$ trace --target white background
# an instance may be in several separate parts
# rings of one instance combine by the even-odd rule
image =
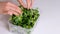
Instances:
[[[32,33],[33,34],[60,34],[60,0],[35,0],[34,6],[32,7],[38,7],[40,11],[40,15],[39,20],[36,27]],[[7,28],[0,26],[0,34],[12,34],[7,30]],[[0,23],[2,23],[2,20],[0,19],[1,20]],[[3,33],[3,32],[4,32],[5,33]]]
[[[41,14],[40,19],[40,24],[39,22],[36,28],[33,33],[34,34],[60,34],[60,0],[40,0],[38,1],[37,2],[38,6],[40,9]],[[39,5],[38,3],[39,1]]]

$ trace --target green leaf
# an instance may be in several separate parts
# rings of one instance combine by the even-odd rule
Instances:
[[[32,29],[39,16],[39,12],[38,9],[27,9],[21,6],[19,6],[23,12],[23,13],[18,16],[14,15],[13,14],[10,18],[11,23],[15,25],[20,26],[24,28],[30,29],[31,27]]]

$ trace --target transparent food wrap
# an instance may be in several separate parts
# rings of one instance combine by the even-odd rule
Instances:
[[[14,15],[14,14],[10,17],[9,22],[9,28],[10,32],[13,32],[15,34],[30,34],[32,31],[34,27],[34,25],[35,25],[37,20],[39,16],[39,13],[38,9],[27,9],[21,6],[19,6],[23,12],[23,13],[18,16]]]

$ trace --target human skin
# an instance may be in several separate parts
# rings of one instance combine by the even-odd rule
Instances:
[[[0,14],[5,14],[3,15],[7,14],[12,15],[13,14],[17,15],[22,14],[22,10],[16,5],[10,2],[0,2]],[[21,0],[16,0],[25,8],[30,9],[32,6],[32,0],[26,0],[26,4]]]

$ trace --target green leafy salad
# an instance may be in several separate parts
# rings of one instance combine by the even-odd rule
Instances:
[[[33,28],[33,27],[37,20],[39,16],[39,12],[38,9],[27,9],[21,6],[19,6],[23,12],[23,13],[18,16],[14,15],[11,16],[9,20],[10,20],[13,25],[22,26],[20,27],[27,28],[28,29]]]

